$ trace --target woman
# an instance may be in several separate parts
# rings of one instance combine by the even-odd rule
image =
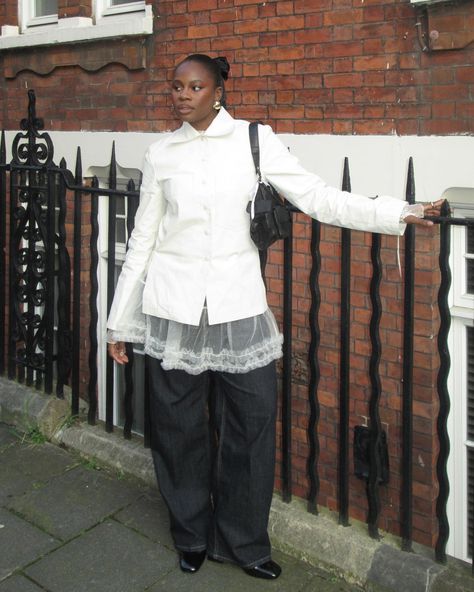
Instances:
[[[119,365],[128,362],[123,342],[144,342],[151,391],[152,453],[160,490],[169,510],[171,530],[182,571],[196,573],[206,558],[235,563],[251,576],[275,580],[282,570],[272,559],[267,529],[274,474],[276,399],[275,360],[281,356],[282,339],[268,305],[260,272],[258,251],[249,237],[249,218],[246,207],[256,189],[256,177],[249,144],[248,122],[233,119],[225,109],[224,81],[229,69],[227,60],[198,54],[189,56],[176,67],[171,91],[173,107],[183,126],[151,146],[145,156],[140,204],[108,322],[109,353]],[[406,223],[432,224],[421,218],[424,212],[438,214],[440,204],[409,206],[404,202],[386,196],[373,200],[327,187],[320,178],[304,170],[268,126],[259,126],[261,174],[302,211],[323,222],[369,231],[402,234]],[[207,406],[210,389],[215,396],[218,443],[216,457],[211,461]]]

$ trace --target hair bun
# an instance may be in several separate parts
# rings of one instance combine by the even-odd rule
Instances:
[[[228,79],[228,75],[230,70],[230,65],[226,57],[222,56],[221,56],[214,58],[214,61],[218,64],[221,74],[222,77],[224,81]]]

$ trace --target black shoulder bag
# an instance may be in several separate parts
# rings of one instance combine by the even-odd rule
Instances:
[[[249,202],[247,206],[247,210],[250,214],[250,235],[254,243],[260,251],[264,251],[277,240],[286,238],[290,235],[291,227],[291,216],[288,209],[273,186],[262,182],[260,167],[260,157],[258,133],[258,122],[252,122],[249,126],[249,133],[252,155],[258,180],[258,187],[254,200]]]

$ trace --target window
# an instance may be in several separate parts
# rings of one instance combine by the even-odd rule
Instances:
[[[452,254],[453,286],[453,302],[456,314],[462,309],[468,310],[471,314],[471,319],[474,306],[474,227],[470,225],[468,226],[455,226],[452,230]],[[470,218],[474,217],[474,209],[464,207],[454,210],[455,215]]]
[[[451,358],[451,367],[449,388],[451,404],[451,409],[448,421],[451,450],[448,462],[449,479],[451,488],[448,503],[448,510],[450,526],[450,538],[448,542],[448,553],[465,561],[472,561],[473,545],[472,534],[474,530],[474,507],[473,503],[474,485],[474,226],[453,226],[452,232],[451,268],[452,272],[451,308],[452,320],[449,346]],[[448,198],[453,209],[453,215],[457,217],[474,218],[474,189],[466,188]]]
[[[58,17],[58,4],[57,0],[23,0],[20,4],[20,18],[19,18],[21,30],[24,31],[28,28],[42,26],[57,23]]]
[[[99,310],[99,342],[98,361],[99,383],[98,392],[99,418],[105,421],[106,397],[106,375],[105,370],[107,357],[105,338],[106,332],[107,308],[107,286],[109,266],[109,255],[108,251],[109,243],[108,231],[109,215],[109,198],[102,195],[99,199],[99,229],[98,247],[100,255],[98,274],[99,284],[98,306]],[[114,280],[116,285],[125,257],[128,235],[127,221],[130,216],[133,220],[138,203],[137,198],[115,196],[115,257]],[[140,395],[144,388],[144,353],[142,345],[134,345],[134,351],[135,355],[133,368],[134,397],[132,402],[134,419],[132,429],[134,433],[143,434],[144,428],[144,398]],[[124,406],[125,380],[124,368],[114,364],[114,411],[113,424],[119,426],[123,426],[125,421]],[[131,178],[134,182],[135,188],[139,188],[141,181],[141,170],[134,168],[126,168],[117,164],[117,188],[125,191]],[[110,171],[110,166],[90,166],[87,172],[87,176],[96,177],[101,187],[108,186]]]
[[[57,15],[57,0],[34,0],[33,5],[34,3],[35,17],[42,17],[52,15]]]
[[[466,253],[466,281],[467,293],[474,295],[474,227],[470,226],[466,232],[466,240],[467,244]]]
[[[467,476],[467,523],[466,544],[468,557],[473,558],[474,540],[473,541],[474,526],[474,328],[470,326],[467,330],[467,389],[466,406],[467,428],[466,432]]]
[[[115,15],[123,14],[145,10],[145,0],[96,0],[96,19],[111,17]]]
[[[0,42],[0,49],[21,48],[35,46],[98,40],[106,38],[120,38],[126,36],[138,36],[149,35],[153,33],[153,13],[151,4],[146,4],[145,0],[95,0],[91,14],[87,16],[75,17],[58,17],[58,0],[18,0],[19,26],[7,24],[1,27]],[[79,4],[81,0],[70,0],[68,6]]]

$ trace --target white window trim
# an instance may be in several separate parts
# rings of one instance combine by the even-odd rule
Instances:
[[[58,14],[53,14],[39,17],[35,16],[35,0],[20,0],[18,4],[19,8],[19,20],[21,33],[23,33],[29,28],[42,27],[53,24],[56,24],[58,20]]]
[[[96,22],[98,22],[100,19],[127,13],[144,11],[146,6],[145,2],[144,0],[134,1],[114,6],[112,4],[112,0],[95,0],[94,6],[94,10]]]
[[[453,294],[453,304],[455,309],[454,313],[462,316],[462,309],[468,310],[471,317],[474,309],[474,294],[468,293],[467,288],[466,261],[468,256],[466,252],[466,238],[467,226],[454,226],[452,230],[452,252],[457,255],[452,258],[453,284],[452,288]],[[474,216],[474,208],[461,208],[455,207],[453,213],[457,217],[465,218]]]
[[[113,12],[108,12],[110,6],[106,9],[107,14],[103,12],[98,13],[97,9],[105,10],[105,3],[109,0],[100,0],[103,4],[99,5],[99,0],[97,0],[95,18],[82,17],[58,18],[56,23],[46,22],[40,27],[36,26],[28,27],[23,31],[20,27],[6,25],[1,27],[0,44],[0,49],[20,48],[49,45],[57,43],[72,43],[82,41],[90,41],[116,37],[144,35],[149,35],[153,33],[153,17],[152,6],[143,2],[128,3],[119,7],[113,7]],[[24,15],[22,14],[19,22],[24,22]],[[101,15],[98,19],[97,14]]]
[[[447,4],[447,3],[451,1],[452,0],[410,0],[410,3],[416,6],[425,5],[431,5],[443,3]]]
[[[467,456],[468,448],[472,448],[473,444],[467,440],[467,419],[466,415],[467,397],[467,377],[466,354],[467,350],[466,327],[473,326],[472,315],[470,319],[453,316],[449,347],[451,352],[456,352],[456,355],[452,355],[452,364],[449,382],[449,388],[451,395],[451,408],[448,420],[448,428],[451,448],[448,460],[448,475],[450,486],[450,491],[447,510],[450,527],[450,534],[447,546],[447,554],[467,562],[472,560],[468,553],[467,511],[468,507],[467,490]]]
[[[453,281],[450,293],[450,307],[452,318],[452,323],[449,338],[449,350],[451,354],[451,367],[448,388],[451,395],[451,409],[448,418],[448,430],[451,448],[447,466],[450,488],[447,510],[450,527],[450,535],[447,546],[448,554],[466,562],[471,560],[468,553],[467,511],[468,507],[467,492],[467,458],[468,448],[472,448],[474,443],[467,440],[467,362],[466,357],[467,349],[466,328],[474,326],[474,294],[467,294],[466,251],[466,226],[452,226],[452,245],[450,260]],[[472,189],[466,188],[458,195],[463,195],[465,199],[460,199],[453,207],[453,216],[458,217],[472,217],[474,213],[474,205],[472,201]]]

